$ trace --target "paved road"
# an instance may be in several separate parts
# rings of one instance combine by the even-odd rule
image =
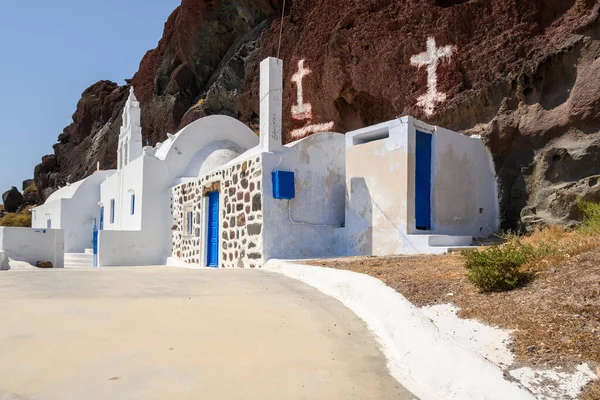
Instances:
[[[274,399],[392,399],[409,400],[414,398],[388,374],[383,356],[363,322],[340,303],[301,283],[273,273],[250,270],[195,270],[150,267],[137,269],[1,271],[0,276],[0,400],[9,400],[204,399]]]

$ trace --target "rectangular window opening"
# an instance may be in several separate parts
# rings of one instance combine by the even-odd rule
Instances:
[[[135,194],[132,194],[131,197],[131,209],[130,214],[133,215],[135,214]]]
[[[187,236],[191,236],[193,234],[194,226],[194,217],[193,208],[188,206],[185,210],[184,216],[185,220],[185,227],[184,225],[186,237]]]
[[[113,224],[114,224],[115,220],[115,199],[111,199],[110,202],[110,223]]]
[[[359,145],[371,142],[385,139],[389,138],[389,128],[385,128],[381,129],[367,132],[359,134],[353,137],[353,145]]]

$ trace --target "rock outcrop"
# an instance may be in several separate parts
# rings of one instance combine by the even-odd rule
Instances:
[[[312,72],[303,79],[304,100],[312,105],[312,123],[332,123],[335,131],[344,132],[407,114],[469,134],[481,135],[492,153],[498,174],[504,228],[535,227],[550,223],[569,225],[577,216],[576,201],[581,198],[600,201],[600,37],[599,6],[596,0],[516,1],[496,0],[409,0],[401,2],[378,0],[335,2],[328,0],[292,0],[285,9],[280,58],[285,60],[284,105],[285,142],[297,139],[290,133],[307,122],[292,118],[291,109],[297,100],[296,87],[292,80],[301,59]],[[168,19],[159,47],[147,53],[131,82],[141,103],[144,138],[153,144],[194,120],[209,114],[226,114],[240,119],[256,130],[258,119],[258,61],[278,53],[281,0],[184,0]],[[70,126],[61,134],[53,156],[46,156],[36,170],[35,178],[40,202],[55,188],[89,175],[99,160],[103,168],[115,167],[118,126],[127,88],[104,80],[85,91]],[[415,65],[413,57],[426,51],[428,42],[436,49],[449,49],[436,68],[437,91],[424,98],[432,81],[425,66]],[[423,107],[429,97],[430,108]]]
[[[22,186],[24,203],[28,205],[37,205],[37,189],[33,179],[28,179],[23,181]]]
[[[17,188],[13,186],[10,190],[2,194],[2,199],[4,206],[5,211],[11,213],[15,213],[24,203],[24,199],[22,195]]]

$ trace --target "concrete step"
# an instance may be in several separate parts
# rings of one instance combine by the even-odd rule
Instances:
[[[84,250],[84,254],[89,254],[93,255],[93,249],[91,248],[87,248]]]
[[[64,258],[65,260],[74,261],[81,261],[86,262],[90,261],[90,263],[93,259],[93,255],[78,255],[68,256],[66,253]]]
[[[65,253],[64,258],[64,262],[65,268],[93,268],[93,254],[85,253]]]
[[[470,246],[473,242],[473,238],[470,236],[446,235],[429,235],[429,246],[455,247],[459,247]]]
[[[433,234],[431,235],[407,235],[408,241],[404,246],[405,249],[408,254],[443,254],[448,252],[452,248],[467,248],[472,245],[473,240],[471,236],[450,235],[439,235]]]

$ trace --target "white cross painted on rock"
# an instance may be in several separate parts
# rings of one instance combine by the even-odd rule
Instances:
[[[310,103],[304,103],[303,96],[303,88],[302,84],[303,78],[312,72],[309,68],[304,68],[304,64],[305,60],[303,59],[298,62],[298,70],[293,76],[291,81],[295,83],[297,88],[297,104],[292,106],[292,117],[299,120],[312,119],[312,107]]]
[[[449,45],[440,48],[436,48],[436,43],[435,38],[431,37],[427,39],[427,51],[411,57],[411,64],[416,66],[419,68],[425,65],[427,66],[427,77],[428,89],[426,93],[418,98],[418,105],[423,108],[426,115],[430,116],[433,114],[436,103],[440,103],[446,100],[446,94],[437,91],[437,69],[440,59],[444,57],[452,57],[453,47]]]

